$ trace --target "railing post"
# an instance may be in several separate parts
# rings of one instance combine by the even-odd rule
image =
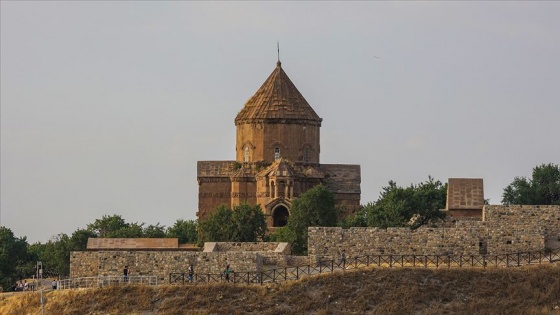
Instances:
[[[335,259],[331,260],[331,273],[335,272],[334,271],[334,260]]]
[[[370,260],[370,256],[369,253],[366,257],[366,266],[368,266],[369,268]]]
[[[259,281],[260,279],[260,284],[263,285],[263,273],[261,270],[260,274],[260,278]]]
[[[389,255],[389,258],[390,262],[389,263],[391,269],[393,266],[393,261],[392,257],[393,259],[392,255]]]
[[[296,280],[299,280],[299,268],[300,267],[296,266]]]
[[[436,268],[439,268],[439,255],[436,255]]]

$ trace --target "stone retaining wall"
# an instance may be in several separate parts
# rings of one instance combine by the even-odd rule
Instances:
[[[260,271],[262,267],[263,256],[253,252],[223,252],[211,253],[184,251],[77,251],[70,254],[70,277],[113,276],[121,276],[125,266],[129,266],[130,276],[156,275],[159,283],[167,283],[169,279],[169,274],[187,272],[189,264],[193,264],[196,274],[220,274],[228,263],[234,271]]]
[[[338,259],[343,248],[347,257],[371,255],[477,255],[482,254],[495,255],[518,252],[539,251],[545,248],[545,238],[560,238],[560,206],[484,206],[484,221],[458,220],[452,228],[429,228],[425,227],[415,230],[407,228],[355,228],[345,229],[333,227],[310,227],[308,243],[309,255],[321,259]]]
[[[263,254],[263,265],[274,266],[282,268],[287,267],[303,266],[316,263],[315,261],[311,260],[309,256],[304,256],[282,255],[277,255]]]
[[[545,249],[545,241],[560,240],[560,206],[528,206],[484,206],[484,221],[458,220],[450,227],[431,228],[423,227],[413,231],[408,228],[356,228],[344,229],[336,227],[310,227],[308,240],[309,256],[291,256],[289,245],[285,243],[270,243],[258,242],[250,243],[228,242],[206,243],[204,252],[199,252],[176,250],[129,250],[72,252],[70,259],[70,277],[106,276],[121,276],[124,266],[128,265],[132,275],[157,275],[159,282],[165,283],[169,281],[169,273],[186,272],[189,264],[194,264],[196,274],[220,274],[228,262],[234,271],[261,271],[264,265],[283,267],[299,266],[315,263],[320,260],[338,259],[343,248],[346,252],[347,259],[358,256],[373,255],[475,255],[483,254],[494,255],[519,252],[540,251]]]
[[[271,252],[280,254],[289,255],[291,251],[288,243],[282,242],[206,242],[204,245],[204,252],[241,252],[245,251],[250,252]]]
[[[514,227],[518,229],[523,229],[527,230],[531,228],[533,223],[537,225],[540,233],[544,235],[545,239],[552,239],[560,240],[560,206],[546,205],[514,205],[510,206],[484,206],[483,221],[498,222],[505,227]]]

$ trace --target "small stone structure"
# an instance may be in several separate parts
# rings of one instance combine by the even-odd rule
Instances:
[[[463,219],[468,218],[474,218],[479,220],[482,216],[482,211],[484,204],[483,178],[449,178],[448,181],[446,206],[447,216],[451,218]]]

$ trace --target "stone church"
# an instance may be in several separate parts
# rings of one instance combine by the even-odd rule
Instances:
[[[320,164],[320,129],[322,120],[308,103],[287,75],[278,60],[276,67],[259,89],[246,103],[235,119],[236,131],[236,161],[197,161],[197,174],[199,189],[198,219],[202,220],[222,205],[230,207],[244,203],[253,205],[258,204],[264,213],[269,227],[280,227],[287,224],[293,199],[317,185],[322,184],[334,194],[337,205],[347,214],[354,213],[360,206],[360,186],[361,178],[360,165],[328,164]]]

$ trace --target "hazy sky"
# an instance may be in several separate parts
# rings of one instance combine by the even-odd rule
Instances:
[[[362,169],[361,204],[377,200],[381,188],[393,179],[401,186],[426,181],[429,175],[444,182],[451,177],[484,178],[485,197],[499,205],[503,189],[517,176],[530,176],[533,167],[542,163],[560,164],[560,2],[506,1],[488,2],[294,2],[260,2],[36,1],[1,1],[1,202],[0,225],[9,227],[18,237],[27,236],[30,242],[45,242],[58,233],[70,234],[105,215],[121,214],[125,221],[170,226],[178,219],[196,219],[198,189],[195,164],[199,160],[233,160],[235,156],[235,116],[273,70],[277,57],[276,42],[280,41],[280,57],[284,70],[323,120],[321,131],[321,163],[360,164]]]

